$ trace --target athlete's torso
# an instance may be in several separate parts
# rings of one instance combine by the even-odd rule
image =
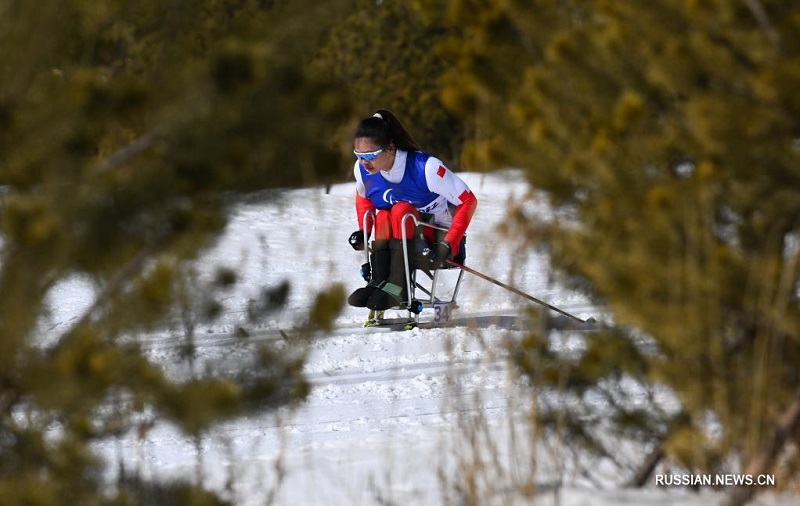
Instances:
[[[370,174],[363,166],[359,165],[361,179],[364,185],[365,195],[377,209],[387,209],[399,202],[409,202],[421,212],[429,212],[425,209],[434,201],[439,198],[438,194],[431,191],[428,187],[425,175],[425,164],[430,156],[423,152],[407,152],[403,176],[398,182],[393,182],[384,177],[383,173]]]

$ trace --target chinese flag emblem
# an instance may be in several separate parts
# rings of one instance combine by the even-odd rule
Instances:
[[[444,178],[446,171],[445,167],[444,167],[440,165],[437,171],[437,175],[442,178]]]

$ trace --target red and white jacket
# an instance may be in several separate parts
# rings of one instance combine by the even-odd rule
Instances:
[[[358,160],[353,167],[356,181],[356,206],[359,228],[363,227],[363,216],[369,211],[375,209],[388,209],[400,202],[407,202],[414,206],[419,212],[433,215],[435,224],[450,228],[445,238],[456,253],[477,206],[477,199],[463,180],[445,166],[441,160],[421,151],[411,152],[397,150],[393,166],[390,170],[370,175]]]

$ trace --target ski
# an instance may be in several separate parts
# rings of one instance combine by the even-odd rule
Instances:
[[[525,315],[465,315],[461,317],[456,317],[443,322],[427,321],[416,322],[413,318],[405,317],[374,319],[364,322],[363,328],[376,330],[393,331],[420,329],[466,327],[486,329],[492,327],[514,331],[528,331],[534,329],[574,332],[593,332],[604,327],[603,323],[595,321],[588,321],[584,323],[577,322],[573,319],[558,315],[544,315],[539,318],[531,318]]]
[[[381,318],[371,318],[364,323],[364,327],[369,328],[379,328],[391,330],[411,330],[417,326],[416,322],[412,319],[406,318],[383,318],[381,314]]]
[[[393,330],[409,330],[416,327],[416,322],[409,318],[384,318],[385,311],[370,310],[367,320],[363,324],[364,327],[375,328],[387,328]]]
[[[385,311],[377,311],[370,308],[369,314],[367,319],[364,323],[364,327],[374,326],[384,319],[384,315]]]

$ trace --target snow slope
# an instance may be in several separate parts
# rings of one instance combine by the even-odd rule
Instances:
[[[507,366],[508,351],[523,333],[496,326],[384,332],[359,328],[366,311],[347,307],[336,321],[340,330],[314,339],[305,371],[314,388],[306,402],[299,406],[226,424],[197,446],[166,425],[157,426],[143,438],[131,436],[100,447],[109,458],[152,477],[188,476],[203,480],[208,487],[223,490],[240,505],[253,505],[271,502],[283,505],[464,504],[474,497],[477,504],[646,505],[685,504],[718,504],[723,496],[707,490],[698,495],[679,488],[620,489],[617,484],[625,478],[605,462],[572,457],[545,444],[532,444],[530,388]],[[279,204],[268,203],[270,193],[253,195],[237,209],[225,234],[199,265],[205,275],[222,265],[236,270],[242,283],[224,300],[227,309],[221,321],[200,328],[197,337],[199,358],[236,360],[236,328],[244,321],[247,305],[262,289],[287,280],[292,284],[287,311],[265,322],[251,339],[272,339],[306,308],[316,292],[330,283],[343,283],[348,293],[363,284],[357,271],[364,258],[349,247],[347,237],[356,228],[352,185],[337,185],[326,194],[322,188],[287,191]],[[513,240],[499,232],[509,202],[518,200],[529,190],[520,173],[510,171],[494,174],[461,174],[480,200],[469,234],[467,264],[580,317],[598,316],[580,295],[560,289],[548,273],[545,258],[531,251],[518,251]],[[530,304],[522,298],[467,274],[455,317],[482,315],[516,315]],[[53,289],[53,314],[46,328],[57,329],[69,324],[88,304],[92,287],[77,278]],[[151,357],[168,367],[177,361],[177,322],[172,330],[148,337]],[[548,219],[547,206],[528,203],[524,208],[533,219]]]

